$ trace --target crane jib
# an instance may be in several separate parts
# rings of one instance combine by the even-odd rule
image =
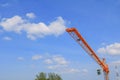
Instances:
[[[76,28],[67,28],[66,30],[78,44],[91,56],[102,68],[106,75],[105,76],[105,80],[108,80],[108,76],[109,70],[108,66],[105,62],[105,60],[104,58],[102,62],[100,59],[93,50],[88,44],[85,40],[77,30]]]

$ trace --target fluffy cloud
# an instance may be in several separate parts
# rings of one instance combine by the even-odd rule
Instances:
[[[33,57],[32,55],[32,60],[38,60],[42,58],[42,56],[40,55],[34,55]]]
[[[57,70],[63,68],[67,66],[69,62],[63,57],[59,55],[52,55],[51,57],[50,55],[48,59],[47,57],[44,61],[45,64],[47,64],[47,68],[51,70]]]
[[[65,60],[62,56],[53,56],[53,61],[60,65],[67,65],[69,62]]]
[[[66,60],[63,56],[57,55],[51,55],[45,56],[47,55],[42,55],[36,54],[38,55],[33,55],[32,58],[32,60],[36,61],[42,59],[40,60],[44,63],[44,67],[46,67],[46,69],[54,71],[61,73],[69,74],[73,73],[77,73],[82,72],[80,70],[76,68],[70,67],[71,66],[70,62]],[[36,66],[40,64],[35,65],[36,64],[31,64],[30,68],[31,66],[31,68],[35,68],[38,67]],[[22,61],[24,61],[24,58],[22,57],[18,57],[17,60]]]
[[[47,64],[52,64],[54,62],[50,59],[46,59],[44,62]]]
[[[29,21],[28,19],[24,19],[20,16],[16,15],[16,16],[11,17],[13,18],[3,18],[1,22],[0,21],[0,26],[6,31],[12,32],[19,33],[25,32],[27,35],[27,37],[33,40],[38,39],[36,38],[41,38],[45,36],[51,35],[58,36],[64,33],[66,28],[64,19],[61,17],[56,17],[58,18],[54,21],[50,23],[48,24],[50,25],[47,25],[43,22],[35,23],[29,22]],[[26,16],[30,18],[32,18],[36,16],[32,13],[27,13]]]
[[[69,68],[71,69],[67,69],[63,72],[66,73],[64,72],[69,73],[77,73],[81,71],[79,69]]]
[[[59,55],[52,55],[54,56],[50,56],[50,58],[45,59],[44,62],[45,64],[49,64],[60,65],[68,65],[69,62],[63,57]]]
[[[50,65],[46,67],[49,69],[54,70],[62,69],[60,68],[63,66],[59,65]]]
[[[113,43],[115,44],[111,44],[104,47],[98,49],[97,52],[100,53],[105,53],[113,55],[120,55],[120,43]]]
[[[80,72],[80,70],[75,68],[70,67],[70,62],[66,60],[63,56],[58,55],[54,55],[49,58],[44,60],[44,63],[47,64],[47,69],[52,70],[54,70],[61,73],[76,73]]]
[[[54,70],[59,72],[62,73],[77,73],[81,71],[78,69],[67,67],[65,66],[55,65],[53,66],[48,66],[48,69]]]
[[[28,13],[25,15],[29,18],[35,18],[36,17],[34,13]]]
[[[11,18],[3,18],[1,22],[0,21],[0,26],[2,26],[2,28],[6,31],[12,31],[18,33],[20,33],[23,28],[24,27],[20,25],[22,25],[26,22],[19,16],[15,16]]]

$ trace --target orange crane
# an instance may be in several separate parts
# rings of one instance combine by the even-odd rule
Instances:
[[[105,58],[102,59],[104,60],[100,60],[100,59],[93,50],[88,44],[85,40],[77,30],[76,28],[67,28],[66,30],[77,43],[90,55],[102,68],[105,76],[105,80],[109,80],[108,76],[109,72],[109,68],[105,61]]]

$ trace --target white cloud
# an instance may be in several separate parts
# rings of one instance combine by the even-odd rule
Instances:
[[[2,40],[7,40],[8,41],[12,40],[12,38],[7,36],[2,38],[4,39]]]
[[[67,66],[56,65],[53,65],[46,67],[51,70],[54,70],[61,73],[77,73],[81,71],[79,69],[71,68]]]
[[[57,70],[62,69],[66,67],[67,67],[69,62],[62,56],[58,55],[51,55],[53,56],[48,56],[48,58],[45,58],[44,63],[46,64],[48,65],[46,65],[48,69],[53,70]]]
[[[44,62],[47,64],[52,64],[54,62],[50,59],[46,59]]]
[[[65,29],[66,29],[65,22],[62,17],[57,17],[57,20],[50,23],[50,25],[48,26],[50,30],[51,33],[57,36],[63,33],[64,33]]]
[[[3,18],[1,22],[0,21],[0,26],[2,26],[2,28],[6,31],[12,31],[18,33],[20,33],[23,28],[24,27],[20,25],[22,25],[26,22],[19,16],[15,16],[11,18]]]
[[[79,69],[69,68],[71,69],[67,69],[66,68],[65,73],[77,73],[81,71]]]
[[[47,68],[49,69],[58,71],[61,70],[63,71],[63,69],[69,67],[67,65],[63,65],[55,64],[50,64],[52,65],[48,65]]]
[[[48,55],[48,53],[46,57],[46,55],[34,55],[32,58],[32,60],[38,60],[42,58],[43,61],[45,65],[43,66],[47,68],[46,69],[61,73],[69,74],[74,73],[79,73],[80,71],[80,70],[76,68],[70,67],[71,66],[70,62],[66,60],[63,56],[59,55]],[[34,68],[34,65],[33,66]]]
[[[47,65],[47,69],[51,70],[55,70],[56,72],[65,73],[77,73],[81,71],[78,69],[72,68],[68,65],[70,65],[70,62],[66,60],[63,56],[58,55],[54,55],[52,56],[51,57],[51,58],[45,60],[44,62],[49,65]]]
[[[48,69],[55,69],[55,67],[53,66],[47,66]]]
[[[53,56],[53,61],[57,63],[59,65],[68,65],[69,62],[65,60],[65,58],[61,56]]]
[[[49,57],[51,58],[45,59],[44,63],[46,64],[50,64],[46,67],[49,69],[51,69],[56,70],[61,69],[65,67],[67,67],[69,62],[66,60],[65,59],[65,58],[59,55],[55,55],[53,56]]]
[[[59,65],[51,65],[46,68],[53,70],[60,69],[61,66]]]
[[[104,47],[98,49],[97,51],[98,53],[102,53],[114,55],[120,55],[120,43],[113,43],[115,44],[111,44]]]
[[[34,55],[33,57],[32,55],[32,60],[38,60],[42,58],[42,56],[40,55]]]
[[[28,19],[24,19],[21,17],[17,15],[15,16],[14,16],[11,18],[3,18],[1,22],[0,21],[0,26],[6,31],[12,32],[19,33],[25,32],[27,35],[27,37],[33,40],[38,39],[36,38],[40,38],[50,35],[58,36],[64,33],[66,28],[64,19],[61,17],[57,17],[57,19],[49,24],[50,25],[46,25],[44,22],[34,23],[29,22],[29,21]],[[27,15],[27,17],[29,13],[29,17],[30,17],[30,13],[29,12]]]
[[[32,19],[36,17],[34,13],[27,13],[26,15],[27,17]]]
[[[17,58],[19,61],[23,61],[25,59],[23,57],[19,57]]]

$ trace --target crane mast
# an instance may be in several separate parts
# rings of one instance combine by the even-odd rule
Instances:
[[[101,61],[100,59],[93,50],[88,44],[85,40],[77,30],[76,28],[67,28],[66,30],[77,43],[90,55],[102,68],[105,75],[105,80],[110,80],[108,78],[109,70],[108,66],[105,62],[105,59],[104,59]]]

